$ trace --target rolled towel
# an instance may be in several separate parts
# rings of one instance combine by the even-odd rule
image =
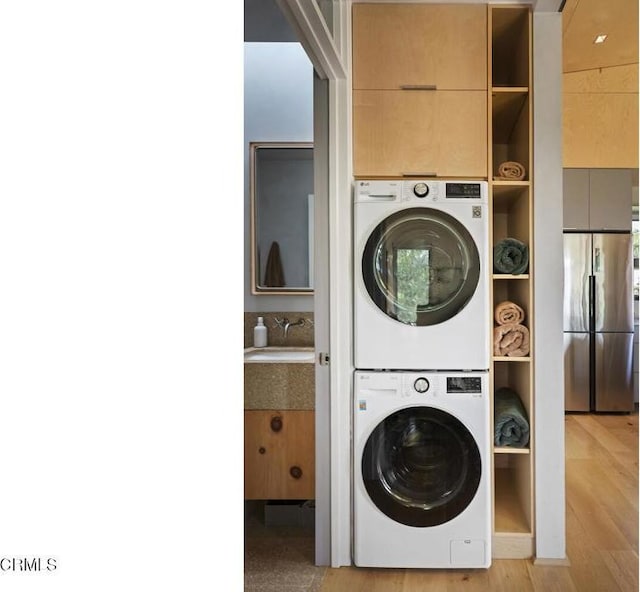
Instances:
[[[530,340],[528,328],[520,324],[512,323],[501,325],[494,328],[494,355],[497,356],[523,357],[528,355],[530,350]]]
[[[520,324],[524,321],[525,317],[524,310],[518,305],[510,301],[504,301],[495,306],[495,320],[498,325],[502,325],[511,323]]]
[[[526,171],[523,165],[515,161],[507,161],[500,164],[498,169],[499,177],[504,179],[515,180],[523,180],[525,176]]]
[[[507,238],[500,241],[494,246],[493,251],[494,271],[500,273],[518,275],[526,272],[528,268],[529,260],[528,246],[515,238]]]
[[[503,387],[496,390],[494,397],[494,442],[496,446],[507,446],[519,448],[525,448],[529,442],[530,428],[527,413],[517,393],[508,387]]]

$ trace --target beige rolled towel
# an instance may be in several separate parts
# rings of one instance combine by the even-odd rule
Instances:
[[[511,323],[520,324],[524,321],[525,317],[524,310],[518,305],[510,301],[504,301],[496,305],[494,317],[497,324],[502,325]]]
[[[498,170],[499,178],[511,180],[523,180],[525,176],[526,172],[524,166],[518,162],[512,161],[507,161],[500,164]]]
[[[494,355],[497,356],[523,357],[529,355],[529,330],[524,326],[513,322],[508,324],[500,325],[494,328]]]

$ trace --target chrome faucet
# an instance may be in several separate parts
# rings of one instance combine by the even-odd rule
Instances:
[[[301,327],[305,325],[305,321],[303,318],[299,318],[296,322],[291,322],[285,317],[281,318],[274,317],[277,326],[283,329],[283,338],[286,340],[290,328],[293,327],[299,326]]]

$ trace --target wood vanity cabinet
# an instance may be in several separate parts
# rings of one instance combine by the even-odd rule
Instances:
[[[315,499],[315,424],[314,411],[304,410],[244,410],[244,467],[245,499]]]
[[[353,5],[353,137],[354,177],[442,176],[447,177],[487,177],[487,7],[480,5],[398,4],[358,4]]]

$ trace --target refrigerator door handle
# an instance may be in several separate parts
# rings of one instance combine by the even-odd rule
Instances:
[[[601,250],[599,247],[595,247],[594,250],[594,273],[599,273],[601,270]]]
[[[590,275],[589,278],[589,331],[592,332],[595,330],[595,321],[596,301],[595,303],[596,295],[596,279],[594,275]]]

